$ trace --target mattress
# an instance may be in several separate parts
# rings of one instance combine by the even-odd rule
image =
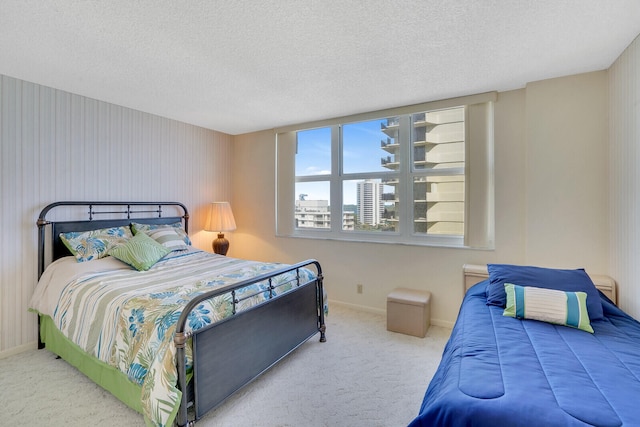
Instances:
[[[581,330],[534,320],[523,320],[503,316],[503,308],[485,303],[488,279],[472,287],[466,294],[450,339],[445,348],[441,362],[427,389],[419,414],[411,423],[409,427],[428,426],[588,426],[623,426],[640,425],[640,324],[601,295],[604,319],[591,322],[593,334]]]

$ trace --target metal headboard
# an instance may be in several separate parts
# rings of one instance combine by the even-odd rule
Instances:
[[[133,222],[149,224],[168,224],[182,221],[187,232],[189,216],[186,206],[178,202],[121,202],[99,201],[63,201],[50,204],[41,211],[37,221],[38,231],[38,278],[40,278],[45,268],[46,240],[46,228],[50,225],[51,233],[51,255],[53,261],[70,253],[59,237],[60,233],[75,231],[87,231],[96,229],[129,225]],[[61,207],[86,207],[86,211],[82,213],[83,219],[73,220],[50,221],[46,217],[51,210]],[[177,216],[172,211],[172,216],[163,217],[163,208],[177,212]],[[110,217],[106,219],[95,219],[106,216]]]

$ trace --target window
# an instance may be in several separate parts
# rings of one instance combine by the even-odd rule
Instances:
[[[279,235],[397,243],[457,246],[492,247],[493,215],[492,152],[492,118],[490,101],[454,104],[454,100],[440,105],[433,103],[302,126],[277,133],[278,155],[278,195],[277,230]]]

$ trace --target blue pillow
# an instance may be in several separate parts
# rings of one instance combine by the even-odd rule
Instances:
[[[585,292],[587,296],[587,310],[591,321],[603,319],[603,311],[599,292],[584,269],[567,270],[546,268],[530,266],[523,266],[503,264],[488,264],[489,278],[490,282],[486,289],[487,304],[499,306],[503,308],[506,306],[506,295],[503,283],[511,283],[523,286],[531,286],[568,292]]]

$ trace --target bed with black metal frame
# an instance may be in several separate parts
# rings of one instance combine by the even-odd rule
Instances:
[[[306,260],[230,285],[226,285],[198,296],[188,302],[177,323],[174,339],[179,388],[182,392],[180,407],[175,419],[177,425],[190,425],[210,410],[218,406],[231,395],[255,379],[316,334],[320,332],[320,341],[325,342],[323,274],[319,263],[315,260]],[[48,264],[60,258],[71,254],[59,237],[60,233],[91,230],[129,225],[133,222],[158,225],[182,222],[188,233],[189,212],[183,204],[176,202],[110,202],[106,201],[84,202],[54,202],[42,210],[38,219],[38,278],[40,279]],[[279,274],[294,271],[310,267],[316,270],[315,279],[306,283],[299,283],[294,289],[249,309],[235,313],[231,317],[190,333],[185,332],[188,314],[203,301],[225,293],[235,294],[238,290],[259,282],[268,281]],[[83,210],[84,219],[67,220],[68,214],[61,221],[46,218],[54,210],[68,209],[78,215],[78,209]],[[193,346],[193,376],[189,382],[185,364],[185,348],[188,344]],[[41,340],[41,315],[39,319],[39,348],[44,348],[47,343]],[[193,415],[187,408],[193,406]]]

